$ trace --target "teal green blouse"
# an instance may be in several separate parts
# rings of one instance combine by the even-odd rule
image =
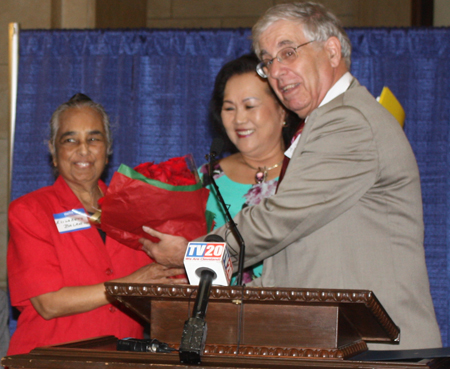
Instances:
[[[216,164],[214,168],[214,179],[220,191],[225,202],[229,207],[230,215],[233,217],[242,209],[248,206],[256,205],[264,198],[270,197],[275,193],[278,182],[278,177],[269,181],[254,185],[235,182],[226,176],[219,164]],[[199,173],[205,187],[211,191],[207,203],[207,209],[215,214],[215,228],[223,226],[226,222],[226,216],[216,194],[214,189],[210,183],[208,175],[208,164],[204,164],[199,169]],[[245,284],[254,279],[260,277],[262,273],[262,262],[246,270],[243,280]]]

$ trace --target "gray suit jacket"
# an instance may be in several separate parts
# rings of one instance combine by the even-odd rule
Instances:
[[[371,349],[402,349],[440,347],[441,341],[430,293],[423,244],[424,233],[419,173],[413,152],[405,135],[397,121],[355,79],[347,91],[330,102],[316,109],[309,117],[277,194],[258,205],[244,209],[234,218],[246,243],[246,267],[264,259],[263,275],[253,285],[304,288],[368,289],[373,291],[401,331],[400,346],[371,344]],[[239,247],[225,226],[212,232],[222,235],[235,250]]]

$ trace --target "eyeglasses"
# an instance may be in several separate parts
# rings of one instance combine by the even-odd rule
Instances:
[[[274,60],[277,59],[281,63],[285,65],[291,64],[298,56],[297,49],[310,43],[314,42],[316,40],[312,40],[302,44],[296,47],[287,47],[280,50],[274,58],[270,59],[264,60],[257,65],[256,70],[259,76],[263,78],[268,78],[273,65]]]

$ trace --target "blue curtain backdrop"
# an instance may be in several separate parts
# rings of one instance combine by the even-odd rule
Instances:
[[[176,156],[193,153],[198,165],[202,163],[211,143],[212,134],[207,119],[207,107],[216,73],[224,63],[250,50],[249,30],[142,30],[45,31],[22,31],[20,37],[20,59],[16,135],[15,139],[12,199],[53,182],[52,170],[49,164],[46,142],[50,116],[56,107],[77,92],[83,92],[104,105],[114,125],[114,152],[106,178],[107,182],[121,163],[132,166],[145,161],[161,161]],[[425,226],[425,247],[432,294],[444,344],[450,344],[449,317],[449,269],[450,247],[448,242],[450,221],[448,201],[450,186],[449,164],[450,160],[449,125],[450,90],[450,29],[386,29],[348,29],[353,46],[352,72],[375,96],[379,95],[383,86],[388,85],[406,110],[405,131],[415,152],[421,173]]]

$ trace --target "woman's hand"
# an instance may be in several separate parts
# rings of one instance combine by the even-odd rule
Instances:
[[[104,283],[82,286],[64,287],[57,291],[47,293],[31,298],[31,303],[39,314],[46,320],[64,316],[68,316],[93,310],[112,302],[114,299],[106,293]],[[185,273],[184,268],[169,268],[156,263],[152,263],[139,269],[128,276],[113,280],[115,282],[131,283],[174,284],[188,283],[185,278],[170,279],[170,277]]]
[[[187,278],[179,278],[175,279],[169,278],[178,275],[185,273],[184,268],[169,268],[160,264],[156,263],[151,263],[139,269],[133,273],[125,277],[115,280],[115,282],[138,283],[166,284],[179,284],[188,283]]]
[[[150,235],[161,240],[156,243],[142,237],[139,241],[143,246],[143,250],[153,259],[158,263],[170,267],[179,267],[183,266],[183,262],[188,242],[184,237],[170,235],[159,232],[147,226],[143,226],[143,230]]]

